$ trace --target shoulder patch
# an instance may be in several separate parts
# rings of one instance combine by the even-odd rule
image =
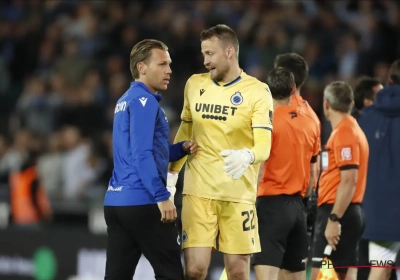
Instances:
[[[341,157],[343,161],[348,161],[352,160],[352,152],[350,147],[343,147],[341,150]]]

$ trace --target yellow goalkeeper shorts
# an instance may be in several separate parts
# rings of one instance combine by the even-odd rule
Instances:
[[[261,251],[258,230],[258,223],[255,205],[242,203],[220,201],[187,195],[183,195],[182,208],[182,238],[183,248],[200,247],[209,247],[217,249],[222,252],[228,254],[253,254]],[[216,242],[218,235],[218,249]]]

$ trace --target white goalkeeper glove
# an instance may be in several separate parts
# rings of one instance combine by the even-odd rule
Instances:
[[[224,170],[228,176],[231,176],[235,180],[239,179],[246,171],[250,165],[254,162],[255,157],[253,152],[247,148],[242,150],[225,150],[220,153],[221,157],[225,157],[224,162]]]
[[[167,182],[166,187],[167,189],[170,193],[171,194],[169,199],[174,203],[174,198],[176,191],[176,186],[175,188],[178,178],[178,173],[174,174],[168,172],[167,178]]]

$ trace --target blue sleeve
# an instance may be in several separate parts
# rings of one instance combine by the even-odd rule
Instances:
[[[154,158],[153,143],[156,119],[159,107],[155,98],[148,97],[146,101],[138,100],[136,99],[131,101],[129,106],[130,114],[130,138],[132,152],[132,156],[134,160],[134,164],[138,172],[140,178],[144,186],[153,196],[157,203],[169,199],[170,195],[158,174]]]
[[[169,162],[174,162],[179,160],[188,154],[187,153],[183,150],[183,146],[186,141],[182,141],[175,144],[170,144],[169,155]]]

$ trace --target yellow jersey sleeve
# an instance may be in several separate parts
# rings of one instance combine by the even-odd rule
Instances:
[[[267,129],[272,131],[273,115],[273,105],[272,96],[269,89],[268,85],[262,83],[263,87],[258,86],[254,92],[253,97],[254,95],[253,104],[253,113],[251,121],[252,121],[252,128],[262,128]]]
[[[254,96],[253,107],[252,124],[254,140],[254,145],[252,149],[255,157],[254,164],[266,161],[269,158],[271,146],[272,131],[273,115],[273,105],[272,96],[269,89],[268,85],[262,83],[263,87],[259,85],[255,92]]]
[[[184,102],[183,109],[181,115],[181,120],[186,122],[190,122],[192,121],[192,117],[189,100],[189,95],[190,87],[192,83],[191,80],[193,79],[193,75],[192,77],[190,77],[186,83],[184,90]]]
[[[251,149],[254,154],[254,160],[253,164],[257,164],[265,161],[269,158],[270,154],[272,139],[272,131],[265,129],[255,129],[253,130],[254,140],[254,145],[252,149]]]

